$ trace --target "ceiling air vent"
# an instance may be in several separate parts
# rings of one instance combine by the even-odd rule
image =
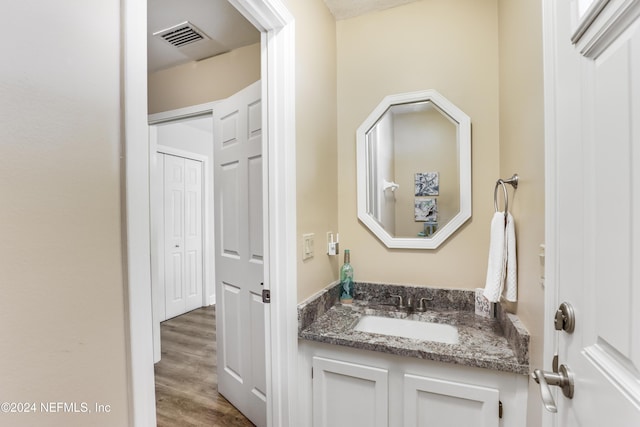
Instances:
[[[186,21],[166,29],[153,33],[153,36],[157,36],[160,37],[172,45],[179,48],[189,44],[203,40],[209,40],[210,38],[200,30],[188,21]]]

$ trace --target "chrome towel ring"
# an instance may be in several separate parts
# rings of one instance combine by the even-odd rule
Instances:
[[[505,184],[511,184],[515,190],[518,186],[518,180],[519,178],[517,174],[514,174],[511,178],[504,180],[500,178],[496,182],[494,190],[494,207],[496,212],[499,212],[498,205],[497,197],[498,191],[499,186],[502,186],[504,198],[504,212],[506,217],[508,213],[508,192]]]

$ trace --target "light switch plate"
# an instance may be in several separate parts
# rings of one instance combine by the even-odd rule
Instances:
[[[310,233],[306,234],[303,234],[303,243],[302,247],[303,251],[303,260],[306,260],[313,257],[314,255],[314,233]]]

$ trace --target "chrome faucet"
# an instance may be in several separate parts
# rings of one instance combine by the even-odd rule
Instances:
[[[424,312],[427,310],[425,302],[428,301],[432,301],[434,297],[424,298],[420,298],[415,306],[412,300],[412,298],[410,295],[406,300],[406,304],[403,295],[391,295],[392,298],[399,298],[396,306],[398,309],[405,310],[403,309],[413,310],[417,312]]]

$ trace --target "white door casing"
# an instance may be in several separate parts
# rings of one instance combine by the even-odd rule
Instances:
[[[202,163],[194,160],[163,154],[164,166],[164,245],[165,319],[174,317],[203,306],[203,254],[202,199]]]
[[[296,396],[297,376],[295,361],[297,357],[296,278],[295,149],[295,25],[293,17],[280,0],[229,0],[233,5],[262,32],[261,53],[263,88],[263,112],[265,172],[265,197],[266,235],[275,237],[266,241],[269,249],[265,257],[266,268],[265,287],[277,295],[267,309],[266,341],[268,402],[267,415],[269,426],[297,426],[296,406],[291,396]],[[139,427],[156,425],[154,387],[151,294],[149,187],[149,145],[142,143],[148,140],[147,110],[146,31],[146,3],[130,0],[125,0],[122,7],[123,61],[123,86],[124,166],[126,217],[127,330],[130,416],[130,425]]]
[[[262,293],[264,278],[263,202],[262,169],[261,81],[258,81],[216,105],[214,112],[214,185],[216,270],[215,275],[217,302],[216,317],[218,390],[256,425],[266,426],[265,314]]]
[[[545,413],[544,426],[640,426],[640,294],[637,290],[640,279],[640,173],[640,1],[591,1],[595,13],[591,14],[574,1],[549,1],[544,2],[546,146],[546,212],[545,369],[550,370],[552,357],[557,352],[560,362],[571,370],[575,379],[574,397],[570,400],[554,387],[554,395],[558,408],[557,416]],[[555,331],[552,321],[559,304],[566,301],[575,308],[575,332]]]

